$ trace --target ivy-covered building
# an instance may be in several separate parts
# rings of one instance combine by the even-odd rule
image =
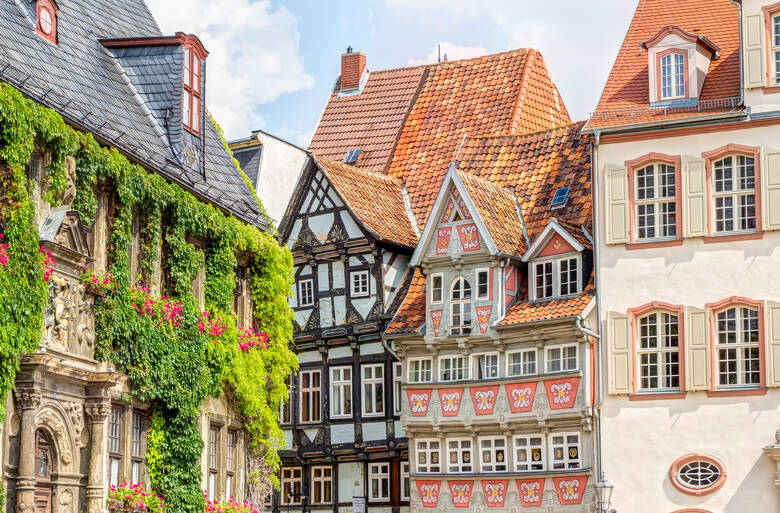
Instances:
[[[112,487],[135,482],[161,496],[175,511],[203,511],[205,497],[262,500],[265,494],[249,475],[261,474],[276,461],[278,407],[287,390],[283,380],[297,364],[290,349],[291,315],[287,302],[291,257],[274,239],[267,218],[206,110],[207,51],[196,36],[180,33],[164,36],[142,0],[4,0],[0,1],[0,351],[0,407],[6,409],[0,439],[0,457],[5,511],[104,512]]]

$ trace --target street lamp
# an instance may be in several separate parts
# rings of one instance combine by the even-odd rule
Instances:
[[[595,486],[598,505],[598,513],[610,513],[611,497],[614,485],[604,478],[604,474],[602,473],[599,481]]]

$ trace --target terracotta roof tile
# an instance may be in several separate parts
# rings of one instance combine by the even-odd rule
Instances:
[[[729,0],[640,0],[628,31],[606,84],[594,116],[587,124],[588,129],[637,124],[676,118],[698,117],[703,115],[729,111],[732,107],[724,101],[739,96],[740,82],[739,7]],[[712,109],[701,112],[696,109],[678,110],[670,113],[660,109],[649,110],[648,58],[647,51],[640,51],[639,44],[651,38],[667,25],[674,25],[699,36],[704,36],[720,48],[720,57],[712,61],[700,97],[704,106]]]
[[[386,332],[387,335],[411,334],[417,333],[420,328],[425,324],[426,315],[425,279],[419,269],[416,269],[410,285],[401,305],[394,317],[388,326]]]
[[[595,288],[589,285],[582,293],[576,296],[556,299],[517,303],[510,307],[505,317],[499,324],[499,326],[508,326],[527,323],[575,316],[581,314],[591,301],[595,295]]]
[[[403,187],[399,180],[386,175],[357,168],[340,162],[319,158],[315,156],[315,160],[352,211],[372,234],[378,238],[413,248],[417,243],[418,237],[404,199]]]

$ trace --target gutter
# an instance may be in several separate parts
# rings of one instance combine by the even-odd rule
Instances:
[[[686,125],[695,126],[708,121],[726,121],[735,118],[744,117],[749,120],[749,113],[742,111],[733,111],[733,112],[714,114],[692,118],[684,118],[672,119],[612,127],[598,128],[585,128],[581,133],[594,135],[598,132],[605,136],[622,134],[623,133],[634,133],[645,128],[657,127],[659,130],[647,130],[647,132],[654,132],[677,128],[685,127]],[[744,101],[740,98],[739,105]]]

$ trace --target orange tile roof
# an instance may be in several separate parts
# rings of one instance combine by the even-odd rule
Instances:
[[[339,97],[338,92],[341,85],[337,82],[319,122],[309,147],[314,154],[332,160],[343,160],[348,151],[355,149],[362,150],[357,166],[373,171],[384,171],[389,163],[401,128],[419,88],[427,66],[414,67],[371,72],[361,94]]]
[[[315,157],[316,162],[339,193],[352,212],[375,237],[409,247],[414,247],[419,240],[404,199],[403,187],[399,180],[386,175],[361,169],[339,162]]]
[[[583,292],[576,296],[565,298],[515,303],[508,311],[504,319],[500,322],[498,326],[509,326],[528,323],[576,316],[583,312],[595,295],[595,288],[590,284]]]
[[[527,248],[525,243],[522,225],[517,208],[517,199],[511,191],[499,185],[462,171],[457,172],[463,182],[467,192],[474,204],[481,220],[485,225],[498,251],[506,254],[520,256],[524,253]]]
[[[406,294],[400,307],[388,326],[385,333],[389,335],[410,334],[417,333],[420,328],[424,325],[426,318],[426,308],[425,279],[419,269],[416,269]]]
[[[727,112],[733,108],[728,100],[738,97],[740,93],[740,76],[739,7],[729,0],[640,0],[636,11],[604,89],[595,114],[585,128],[590,129],[637,124]],[[662,109],[649,109],[648,56],[645,50],[640,50],[639,44],[650,39],[667,25],[674,25],[699,36],[704,36],[720,48],[720,57],[712,61],[700,97],[701,105],[708,110],[688,109],[678,109],[667,112]]]
[[[403,126],[388,172],[404,181],[409,191],[417,220],[423,226],[436,197],[439,185],[456,153],[464,134],[481,135],[542,130],[570,123],[570,117],[538,51],[528,48],[465,60],[433,64]]]
[[[564,224],[580,227],[584,225],[590,230],[592,215],[590,148],[591,136],[581,134],[583,122],[535,134],[469,137],[465,140],[458,161],[459,170],[501,186],[517,195],[531,241],[545,228],[552,217]],[[569,198],[566,206],[553,210],[549,208],[556,188],[570,186]]]

